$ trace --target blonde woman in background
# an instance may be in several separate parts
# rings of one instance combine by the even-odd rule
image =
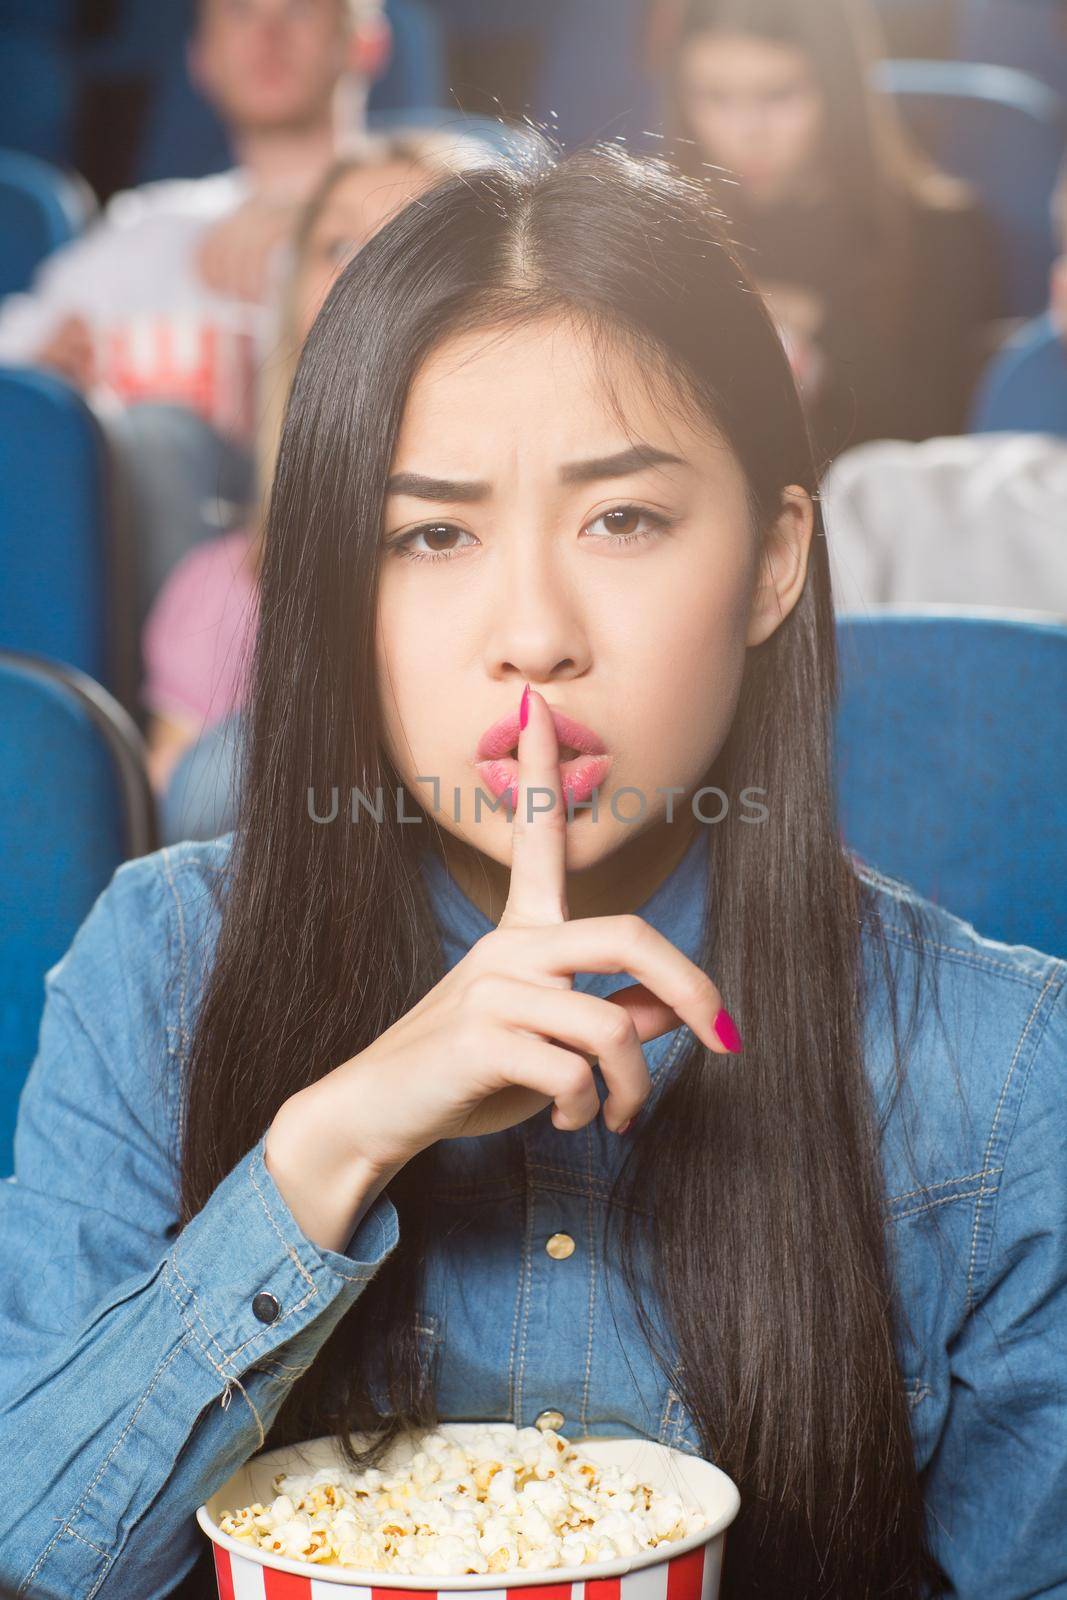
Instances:
[[[263,501],[271,480],[288,389],[303,340],[337,274],[346,262],[393,214],[448,173],[487,159],[486,147],[469,136],[412,130],[386,134],[367,134],[328,170],[298,221],[279,318],[274,357],[264,363],[259,380],[256,470],[259,504],[255,522],[194,547],[172,572],[147,618],[142,641],[145,676],[141,697],[150,718],[147,731],[150,781],[162,799],[179,759],[201,738],[215,735],[243,705],[246,661],[258,618],[257,583]],[[164,832],[198,826],[193,817],[183,824],[181,807]]]

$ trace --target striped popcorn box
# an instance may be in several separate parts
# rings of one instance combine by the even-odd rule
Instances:
[[[462,1600],[476,1593],[480,1600],[718,1600],[727,1529],[739,1510],[740,1498],[734,1483],[711,1463],[651,1441],[636,1439],[583,1439],[571,1441],[586,1459],[636,1474],[640,1481],[703,1511],[708,1521],[696,1532],[629,1558],[583,1566],[439,1578],[365,1571],[293,1560],[253,1547],[222,1532],[218,1520],[228,1508],[272,1500],[276,1473],[303,1474],[338,1463],[334,1441],[322,1438],[302,1446],[268,1452],[247,1463],[197,1511],[197,1520],[212,1544],[220,1600],[341,1600],[342,1592],[355,1600]],[[458,1442],[483,1430],[484,1424],[444,1423],[439,1431]],[[399,1440],[381,1466],[388,1471],[411,1445]]]
[[[254,424],[254,393],[257,353],[254,313],[225,317],[218,313],[178,307],[164,316],[133,315],[96,331],[97,382],[126,405],[143,401],[181,405],[224,434],[249,439]]]

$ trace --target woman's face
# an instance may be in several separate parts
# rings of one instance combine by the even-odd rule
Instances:
[[[752,37],[706,32],[690,38],[683,51],[678,74],[678,91],[683,117],[705,160],[738,175],[752,197],[772,201],[786,196],[817,163],[824,122],[824,103],[806,55],[796,48]]]
[[[599,817],[578,805],[568,826],[567,871],[582,871],[664,821],[670,788],[678,817],[722,745],[734,713],[748,646],[769,635],[801,591],[812,507],[806,495],[782,516],[801,536],[783,544],[772,591],[756,584],[761,572],[741,468],[733,452],[688,409],[686,422],[658,407],[646,370],[630,356],[612,356],[608,373],[624,404],[629,438],[608,407],[588,340],[568,322],[552,320],[502,335],[483,331],[452,337],[429,356],[410,387],[391,467],[380,558],[377,665],[388,754],[411,793],[432,811],[438,779],[441,828],[501,864],[510,863],[511,829],[505,806],[474,818],[474,792],[494,793],[477,758],[484,731],[517,709],[527,680],[558,710],[597,735],[610,759],[599,789]],[[623,459],[636,443],[660,458],[648,464]]]
[[[320,208],[305,245],[297,274],[296,293],[299,337],[304,340],[336,276],[356,252],[399,210],[441,178],[429,169],[406,161],[356,168],[337,180]]]

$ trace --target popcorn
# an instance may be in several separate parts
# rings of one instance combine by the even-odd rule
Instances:
[[[299,1561],[371,1571],[440,1577],[559,1568],[630,1558],[692,1534],[708,1524],[706,1515],[640,1481],[632,1473],[591,1461],[554,1430],[491,1425],[460,1443],[435,1430],[423,1434],[410,1461],[392,1472],[370,1467],[357,1475],[340,1466],[322,1468],[311,1474],[275,1474],[271,1505],[256,1503],[219,1516],[220,1531],[255,1548]]]

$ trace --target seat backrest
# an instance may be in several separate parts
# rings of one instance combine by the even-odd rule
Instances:
[[[445,27],[436,4],[428,0],[389,0],[386,9],[392,32],[392,50],[386,70],[371,86],[367,102],[368,112],[450,105]]]
[[[969,426],[970,433],[1001,432],[1024,432],[1054,434],[1067,438],[1067,345],[1047,315],[1027,323],[991,360],[977,390]]]
[[[78,88],[76,54],[70,42],[73,20],[47,16],[48,5],[29,0],[22,6],[23,16],[13,16],[9,0],[3,6],[2,39],[3,94],[0,98],[0,147],[26,152],[44,161],[62,165],[72,160]]]
[[[0,368],[0,637],[0,649],[25,651],[60,660],[113,688],[119,668],[114,656],[109,614],[109,498],[106,448],[101,427],[79,393],[56,376],[28,369]]]
[[[1067,98],[1067,14],[1061,0],[958,0],[955,6],[953,54],[962,60],[992,63],[1023,69],[1038,77],[1063,96]]]
[[[0,150],[0,296],[27,288],[38,265],[57,248],[76,236],[92,212],[91,193],[87,187],[36,157],[18,151]]]
[[[837,626],[842,688],[836,721],[835,774],[843,838],[863,859],[972,923],[981,934],[1067,957],[1067,625],[984,614],[954,614],[931,608],[909,614],[897,610],[840,616]]]
[[[156,838],[154,809],[145,772],[142,740],[130,718],[104,690],[85,676],[41,659],[0,652],[0,810],[4,843],[0,856],[0,1178],[9,1172],[18,1094],[35,1052],[42,1004],[44,974],[64,953],[95,900],[121,861],[155,848]]]
[[[541,57],[534,79],[533,108],[536,115],[568,150],[594,140],[619,140],[629,149],[660,153],[664,115],[664,92],[661,76],[646,59],[645,45],[648,26],[647,0],[565,0],[552,3],[535,8],[541,17]]]
[[[1048,296],[1048,273],[1055,251],[1049,206],[1067,139],[1067,110],[1057,93],[1028,73],[1004,67],[952,61],[890,60],[877,64],[875,83],[893,95],[905,121],[917,141],[943,168],[972,184],[1000,231],[1007,278],[1007,315],[1033,316],[1045,309]]]

